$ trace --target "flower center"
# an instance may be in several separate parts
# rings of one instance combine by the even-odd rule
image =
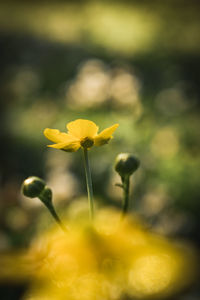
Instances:
[[[88,137],[84,137],[86,138],[82,139],[80,143],[82,147],[87,149],[88,148],[92,147],[94,143],[93,139],[92,139]]]

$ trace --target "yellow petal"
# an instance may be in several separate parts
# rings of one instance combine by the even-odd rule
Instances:
[[[71,122],[67,124],[67,128],[70,134],[79,139],[83,139],[87,137],[93,138],[97,133],[98,129],[98,127],[94,122],[87,120],[82,119],[78,119],[76,120]]]
[[[52,129],[46,128],[44,131],[44,133],[45,137],[49,139],[49,140],[54,142],[57,143],[62,143],[60,142],[64,143],[65,141],[65,143],[74,141],[74,138],[68,134],[66,133],[60,132],[60,131],[56,129]]]
[[[112,137],[113,132],[116,130],[119,125],[120,124],[114,124],[114,125],[108,128],[107,128],[104,130],[94,138],[94,142],[95,146],[101,146],[107,143],[108,143],[108,142]]]
[[[77,151],[80,147],[80,143],[78,142],[72,142],[70,143],[59,143],[51,145],[48,145],[48,147],[49,147],[62,150],[69,152],[73,152]]]

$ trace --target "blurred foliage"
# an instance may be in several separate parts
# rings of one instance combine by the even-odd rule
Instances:
[[[199,169],[200,165],[199,145],[199,125],[200,67],[199,2],[179,0],[170,1],[53,1],[8,1],[0,3],[0,90],[1,94],[0,111],[1,134],[0,209],[0,248],[4,251],[14,247],[22,247],[28,245],[37,227],[47,228],[48,223],[40,222],[46,213],[38,201],[22,198],[20,191],[21,182],[30,175],[35,175],[45,178],[54,191],[54,202],[60,211],[70,203],[86,193],[80,152],[69,154],[46,148],[47,142],[42,134],[45,127],[57,128],[64,132],[66,123],[78,118],[88,118],[99,124],[101,129],[118,122],[120,126],[111,143],[100,149],[96,148],[90,151],[96,206],[113,205],[120,208],[121,195],[119,189],[114,184],[120,180],[114,172],[112,164],[119,152],[128,152],[138,155],[142,166],[132,180],[132,208],[146,218],[155,231],[168,235],[185,237],[198,244],[200,239]]]

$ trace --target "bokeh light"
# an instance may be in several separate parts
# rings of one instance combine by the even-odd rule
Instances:
[[[146,221],[151,230],[174,239],[188,241],[198,248],[200,239],[200,201],[199,182],[200,154],[199,130],[200,126],[199,107],[200,34],[199,4],[197,0],[137,1],[69,1],[38,1],[8,0],[0,3],[0,79],[0,123],[1,127],[0,186],[0,254],[13,253],[29,248],[36,233],[41,234],[51,226],[53,221],[37,198],[29,199],[22,196],[20,188],[23,180],[32,174],[44,178],[53,191],[53,201],[58,212],[65,219],[65,210],[69,209],[72,219],[79,215],[80,219],[84,218],[81,212],[87,206],[85,181],[80,152],[68,154],[51,149],[47,149],[43,131],[47,127],[66,131],[65,124],[79,118],[91,119],[103,129],[113,123],[119,123],[120,127],[110,144],[100,149],[95,148],[90,151],[96,210],[106,206],[120,210],[122,203],[122,190],[114,185],[121,181],[113,168],[116,155],[122,152],[134,153],[141,160],[141,167],[131,179],[130,214],[135,213]],[[157,289],[157,293],[166,288],[177,274],[176,264],[171,256],[161,251],[160,255],[155,254],[156,248],[147,253],[143,252],[127,275],[129,287],[126,297],[138,297],[139,293],[137,289],[143,288],[142,297],[151,291]],[[86,285],[94,287],[84,296],[89,298],[100,290],[99,281],[112,299],[117,299],[121,292],[122,281],[111,284],[98,273],[81,277],[78,283],[82,291]],[[2,297],[15,300],[19,299],[18,289],[13,282],[8,280],[5,287],[1,282],[0,291]],[[182,295],[171,296],[164,292],[166,299],[199,299],[200,292],[198,284],[184,291]],[[69,260],[71,276],[76,272],[70,257],[64,257],[65,264]],[[105,269],[114,264],[109,259],[104,262]],[[17,273],[22,262],[20,258],[15,268]],[[25,281],[19,288],[22,293],[27,285]],[[0,270],[6,270],[7,257],[4,263]],[[157,277],[161,277],[160,286],[156,284]],[[137,285],[132,279],[137,273]],[[104,221],[106,227],[109,213]],[[165,274],[159,271],[165,267]],[[7,271],[12,271],[12,263]],[[149,272],[148,266],[153,266]],[[138,234],[137,239],[143,238]]]

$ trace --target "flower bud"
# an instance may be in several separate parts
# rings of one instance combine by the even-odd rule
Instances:
[[[45,186],[45,182],[41,179],[40,178],[35,176],[30,176],[32,177],[28,177],[23,183],[22,187],[22,191],[24,195],[31,198],[38,197],[41,193],[43,190]]]
[[[119,174],[122,178],[123,177],[128,175],[129,176],[135,172],[138,168],[140,164],[140,161],[134,156],[128,153],[120,153],[116,158],[115,165],[115,169]]]
[[[52,193],[51,189],[47,186],[44,187],[44,188],[38,197],[39,197],[39,198],[44,204],[48,206],[50,203],[51,205],[52,199]]]

